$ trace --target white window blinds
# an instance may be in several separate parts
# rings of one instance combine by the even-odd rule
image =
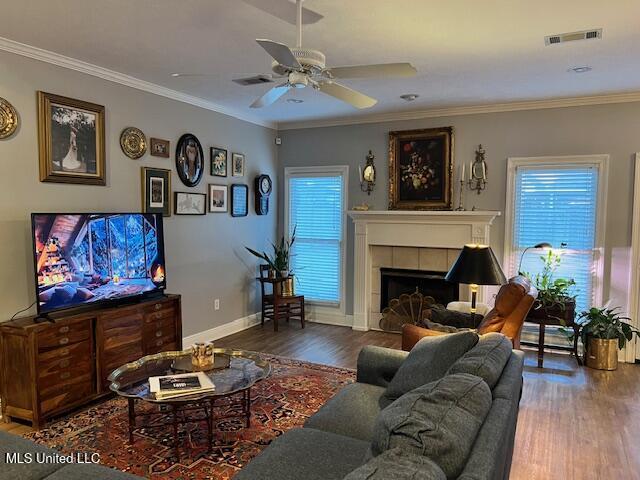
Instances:
[[[516,271],[520,257],[524,249],[542,242],[549,242],[555,249],[566,243],[561,262],[555,277],[572,278],[576,281],[575,292],[577,296],[577,312],[590,307],[593,303],[594,277],[596,265],[596,227],[599,171],[597,165],[579,165],[573,166],[518,166],[516,171],[515,192],[512,271]],[[542,269],[541,251],[531,250],[526,253],[521,269],[526,272],[537,273]]]
[[[343,176],[339,174],[296,174],[288,177],[288,231],[290,236],[296,228],[296,236],[291,259],[291,267],[296,277],[296,291],[308,300],[339,305],[341,301],[341,282],[344,202],[343,193]]]

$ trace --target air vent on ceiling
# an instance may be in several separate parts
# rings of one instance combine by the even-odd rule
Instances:
[[[598,29],[586,30],[582,31],[545,36],[545,45],[550,45],[568,42],[572,41],[594,39],[598,39],[602,38],[602,28]]]
[[[244,86],[260,84],[268,83],[272,83],[275,81],[268,75],[256,75],[256,76],[237,79],[233,79],[233,82]]]

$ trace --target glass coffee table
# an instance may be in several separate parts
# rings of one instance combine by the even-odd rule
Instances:
[[[192,412],[204,412],[208,431],[208,448],[212,445],[214,420],[225,418],[238,417],[245,418],[246,428],[250,428],[251,404],[251,387],[270,375],[271,365],[253,352],[238,350],[215,348],[214,353],[215,362],[213,369],[205,372],[215,385],[215,390],[176,398],[156,399],[155,394],[150,392],[148,378],[152,376],[170,375],[192,371],[190,350],[165,352],[143,357],[137,361],[125,364],[112,372],[108,378],[110,382],[110,389],[119,395],[128,399],[129,427],[129,442],[134,443],[133,432],[136,426],[136,418],[151,415],[166,415],[166,411],[136,412],[136,402],[140,401],[152,404],[163,405],[171,411],[172,417],[171,422],[153,426],[171,425],[173,429],[175,452],[178,462],[180,457],[178,430],[181,415],[183,424],[202,420],[190,420],[188,415]],[[241,413],[215,416],[216,401],[227,397],[236,398],[241,407]]]

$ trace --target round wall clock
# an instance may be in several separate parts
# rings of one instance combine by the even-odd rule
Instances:
[[[120,138],[120,145],[122,150],[125,155],[132,159],[138,159],[146,153],[147,149],[147,142],[145,134],[139,129],[135,127],[127,127],[122,132]]]
[[[203,175],[204,167],[204,156],[202,147],[199,141],[195,135],[188,133],[181,136],[176,147],[176,166],[177,172],[181,180],[186,186],[191,187],[196,186],[200,181]]]
[[[15,108],[6,100],[0,96],[0,139],[5,139],[11,136],[17,129],[19,121],[18,114]]]
[[[254,186],[255,194],[255,206],[256,214],[260,215],[264,215],[268,214],[269,206],[269,196],[272,191],[272,180],[267,174],[263,174],[256,177]]]

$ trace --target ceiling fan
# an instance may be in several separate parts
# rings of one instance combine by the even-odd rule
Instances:
[[[336,82],[334,79],[374,77],[408,77],[416,75],[416,69],[409,63],[398,63],[327,67],[325,55],[320,51],[302,47],[302,0],[296,0],[297,14],[296,22],[297,30],[297,46],[291,48],[284,44],[266,39],[256,39],[257,43],[274,59],[272,69],[275,73],[286,77],[287,81],[274,87],[252,103],[250,108],[261,108],[271,105],[286,93],[293,88],[299,89],[309,87],[345,102],[357,108],[369,108],[376,104],[378,100]]]

